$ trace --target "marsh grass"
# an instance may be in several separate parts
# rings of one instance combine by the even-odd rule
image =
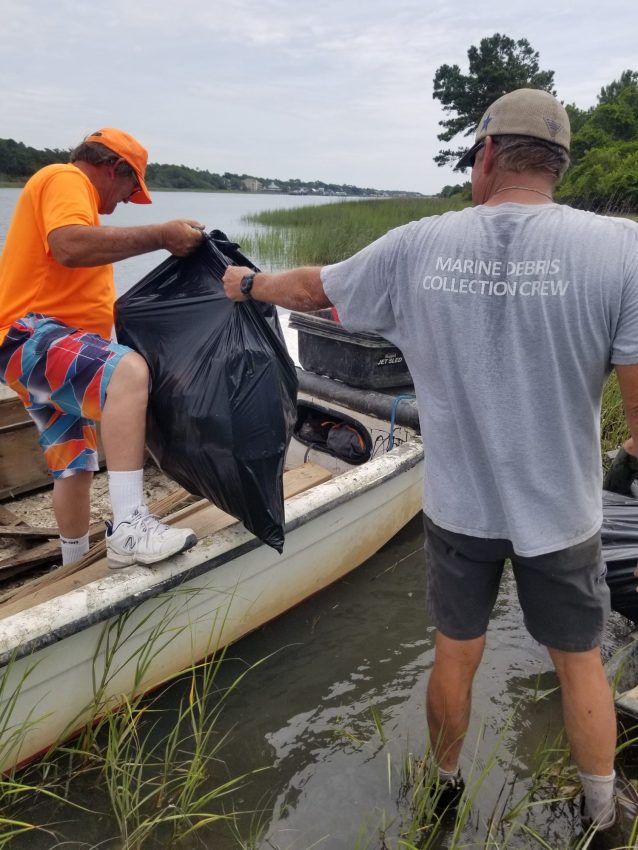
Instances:
[[[398,848],[426,850],[440,846],[441,831],[445,834],[450,850],[467,846],[467,834],[475,831],[474,814],[477,799],[483,785],[489,778],[501,755],[505,738],[512,725],[516,713],[514,710],[503,726],[495,743],[485,758],[480,755],[480,747],[483,737],[482,731],[477,737],[473,759],[465,774],[466,787],[456,807],[443,812],[439,811],[442,788],[438,782],[437,770],[429,750],[417,766],[410,771],[414,779],[411,790],[411,803],[412,819],[401,833]],[[481,838],[485,846],[492,846],[494,835],[501,832],[502,846],[507,847],[510,838],[521,828],[517,818],[512,816],[514,809],[510,810],[498,803],[484,821],[485,838]],[[518,808],[524,808],[525,802],[519,801]]]
[[[607,452],[614,450],[626,440],[629,434],[624,413],[624,409],[616,375],[612,373],[607,382],[604,390],[601,413],[601,448],[604,463],[607,463]]]
[[[0,739],[2,743],[0,747],[0,764],[10,763],[20,749],[25,738],[31,728],[39,722],[35,706],[31,707],[26,717],[17,725],[14,719],[14,713],[21,698],[23,690],[28,688],[29,679],[36,669],[37,663],[30,663],[20,675],[17,683],[13,674],[17,659],[15,654],[7,663],[0,678]]]
[[[127,850],[184,846],[192,834],[222,822],[233,822],[237,816],[234,796],[259,769],[234,777],[224,763],[223,752],[229,737],[219,731],[219,722],[229,696],[255,668],[268,660],[268,656],[243,670],[232,682],[221,687],[216,683],[226,657],[226,649],[218,649],[229,607],[207,614],[208,648],[205,660],[166,680],[161,690],[146,696],[134,696],[142,688],[151,663],[174,639],[193,624],[183,625],[179,619],[182,608],[195,598],[200,589],[174,591],[158,599],[156,607],[143,616],[131,611],[104,625],[93,656],[93,703],[80,711],[64,736],[83,721],[86,725],[76,740],[58,745],[19,774],[13,770],[0,785],[0,849],[10,845],[21,836],[51,836],[50,848],[65,842],[59,823],[82,816],[106,819],[114,833],[104,839],[108,847],[114,839]],[[0,720],[12,748],[17,746],[32,725],[40,720],[32,711],[21,728],[14,728],[15,699],[8,701]],[[114,683],[125,669],[133,676],[130,696],[112,697]],[[157,707],[172,686],[182,694],[178,707],[168,714]],[[11,680],[11,664],[0,681],[0,692]],[[88,797],[90,805],[73,802]],[[28,666],[25,680],[35,668]],[[43,822],[47,811],[51,822]]]
[[[134,850],[188,846],[190,835],[222,822],[234,823],[238,813],[233,797],[260,769],[238,776],[231,776],[222,757],[228,737],[218,732],[218,722],[229,695],[258,664],[248,668],[228,687],[219,690],[214,683],[224,661],[224,652],[192,667],[178,682],[183,695],[166,734],[166,715],[154,707],[166,694],[126,701],[116,709],[108,710],[100,722],[99,734],[59,747],[48,754],[46,761],[31,765],[27,772],[31,782],[13,777],[0,783],[0,848],[12,846],[15,839],[28,833],[51,836],[51,848],[65,842],[56,823],[39,823],[33,817],[42,807],[43,797],[55,804],[56,822],[72,817],[71,810],[92,817],[105,817],[113,826],[113,835],[104,841],[117,840],[122,848]],[[73,802],[90,788],[91,807]],[[89,740],[91,749],[85,750],[81,744]],[[22,812],[30,812],[29,819]]]
[[[352,850],[483,850],[528,850],[532,848],[584,850],[591,845],[592,834],[582,832],[577,801],[580,793],[580,784],[563,731],[540,741],[523,774],[514,757],[508,751],[507,738],[518,726],[521,711],[530,698],[539,701],[551,697],[552,691],[538,691],[525,695],[512,709],[487,753],[484,748],[488,730],[485,724],[477,731],[472,757],[462,763],[466,788],[457,806],[441,813],[439,803],[441,791],[436,766],[429,746],[420,758],[409,751],[397,765],[392,765],[392,737],[384,730],[382,714],[378,709],[371,710],[367,736],[361,728],[357,736],[345,736],[351,741],[358,739],[361,749],[385,755],[387,764],[388,806],[377,811],[362,824]],[[635,727],[634,737],[618,747],[617,758],[623,753],[623,748],[638,744]],[[494,772],[505,775],[500,789],[494,783]],[[485,808],[484,799],[492,796],[491,810]],[[486,785],[491,786],[489,794],[483,793]]]
[[[381,199],[341,202],[279,210],[269,210],[243,218],[247,223],[265,225],[267,232],[237,237],[244,253],[266,259],[275,267],[292,267],[300,265],[322,265],[339,261],[355,253],[394,227],[428,216],[463,208],[467,203],[436,198],[420,199]]]
[[[140,618],[135,608],[106,623],[97,642],[91,667],[93,696],[89,705],[84,707],[70,723],[67,732],[71,732],[81,724],[83,729],[79,748],[88,751],[94,746],[104,724],[109,723],[113,712],[113,700],[107,696],[118,676],[128,668],[133,668],[131,694],[139,693],[150,666],[189,625],[171,626],[179,605],[179,593],[170,593],[158,599],[156,606]],[[214,653],[215,643],[213,636],[216,629],[212,626],[210,650]],[[154,620],[158,620],[146,635],[145,629]],[[62,733],[61,740],[65,738],[67,733]],[[198,593],[194,589],[192,597]]]
[[[586,850],[592,840],[592,834],[580,831],[576,801],[580,788],[563,732],[552,741],[547,739],[541,743],[533,757],[531,774],[521,787],[515,766],[511,765],[491,812],[479,812],[481,787],[492,780],[492,772],[505,755],[504,740],[508,729],[516,723],[517,710],[514,709],[491,751],[485,758],[479,752],[482,733],[478,737],[474,758],[466,771],[466,788],[457,807],[437,812],[440,791],[436,768],[429,749],[420,760],[408,753],[402,768],[402,781],[393,816],[381,812],[377,821],[377,841],[373,840],[369,830],[358,839],[354,850],[476,850],[483,847],[495,850],[519,850],[523,847],[550,850],[569,846],[573,850]]]

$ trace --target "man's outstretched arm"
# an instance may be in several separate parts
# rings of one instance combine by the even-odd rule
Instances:
[[[203,238],[203,226],[196,221],[184,219],[155,224],[127,227],[68,225],[52,230],[48,236],[49,247],[56,261],[65,267],[95,267],[164,248],[175,256],[185,256],[199,246]]]
[[[302,267],[279,273],[268,273],[260,272],[255,275],[250,295],[254,299],[288,309],[303,312],[315,310],[331,306],[323,288],[320,275],[320,267]],[[223,282],[227,297],[235,301],[244,301],[249,299],[240,290],[241,281],[246,276],[254,273],[248,267],[229,266],[224,275]]]

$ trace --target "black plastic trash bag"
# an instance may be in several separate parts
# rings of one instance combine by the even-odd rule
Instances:
[[[603,521],[601,532],[603,557],[607,567],[607,583],[610,589],[611,608],[638,624],[638,578],[633,574],[638,562],[638,500],[622,493],[603,490]],[[629,456],[620,458],[612,477],[605,477],[605,485],[611,485],[622,480],[621,489],[628,490],[629,470],[624,479],[619,468],[620,464],[630,465]]]
[[[255,268],[220,231],[212,231],[195,253],[185,258],[170,257],[116,301],[116,328],[118,340],[143,355],[149,366],[152,380],[147,423],[147,446],[160,468],[191,493],[206,498],[241,521],[256,537],[281,552],[284,540],[283,466],[286,449],[296,420],[297,374],[284,342],[275,307],[254,301],[236,303],[226,298],[221,280],[227,265],[246,265]]]
[[[638,458],[627,453],[623,447],[620,447],[616,453],[610,466],[605,475],[603,483],[603,489],[615,493],[627,496],[637,496],[638,492],[636,480],[638,477]]]

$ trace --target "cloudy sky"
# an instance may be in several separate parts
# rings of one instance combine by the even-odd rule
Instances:
[[[68,148],[99,126],[118,126],[133,133],[148,147],[152,161],[273,178],[293,178],[435,193],[445,184],[459,182],[459,176],[433,163],[442,112],[432,97],[432,78],[440,64],[459,64],[467,72],[467,48],[498,31],[515,39],[526,38],[540,54],[541,69],[553,69],[559,99],[586,108],[594,104],[599,90],[627,68],[638,70],[638,0],[580,0],[579,4],[560,0],[472,0],[321,0],[207,0],[0,0],[0,135],[35,147]]]

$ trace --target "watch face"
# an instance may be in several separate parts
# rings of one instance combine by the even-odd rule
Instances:
[[[245,276],[240,283],[240,290],[242,294],[246,295],[250,295],[253,283],[254,278],[254,274],[250,274]]]

